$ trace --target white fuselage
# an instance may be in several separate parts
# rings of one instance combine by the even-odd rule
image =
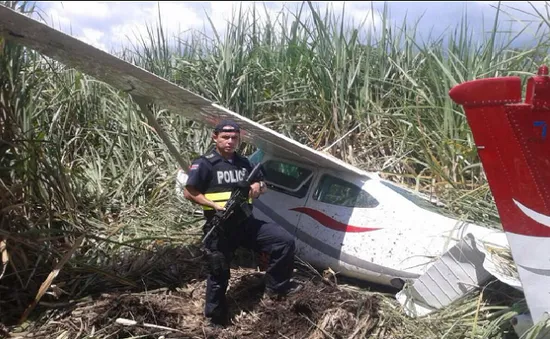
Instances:
[[[423,274],[435,260],[459,241],[466,233],[473,233],[478,240],[489,240],[506,247],[506,236],[502,231],[466,223],[437,213],[437,206],[396,185],[380,179],[375,174],[371,177],[338,173],[330,170],[308,166],[289,160],[281,159],[269,154],[251,155],[256,162],[261,155],[267,177],[269,191],[254,202],[254,213],[257,218],[276,222],[295,236],[297,249],[296,255],[315,266],[322,268],[330,267],[341,274],[385,285],[392,285],[392,279],[414,279]]]

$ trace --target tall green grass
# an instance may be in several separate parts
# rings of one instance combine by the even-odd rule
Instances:
[[[123,58],[314,148],[327,151],[362,168],[379,171],[394,180],[437,195],[456,213],[482,223],[499,222],[464,114],[448,97],[449,88],[461,82],[480,77],[533,74],[541,62],[547,62],[548,38],[538,30],[533,48],[513,49],[510,44],[521,32],[501,34],[499,28],[512,10],[503,11],[489,26],[490,33],[479,41],[474,40],[466,18],[445,36],[420,43],[415,25],[393,22],[386,6],[381,13],[381,25],[372,30],[365,26],[344,24],[342,12],[321,11],[314,4],[307,2],[264,21],[257,19],[262,6],[237,11],[224,30],[209,37],[199,31],[180,39],[167,36],[162,26],[152,26],[138,44],[116,52]],[[179,165],[129,96],[88,76],[5,40],[0,40],[0,198],[0,239],[6,243],[9,259],[0,282],[0,305],[18,305],[1,315],[0,322],[14,322],[31,301],[43,280],[79,235],[86,235],[83,250],[66,270],[83,269],[106,276],[101,270],[101,262],[130,240],[136,246],[158,237],[170,238],[193,221],[190,217],[179,218],[191,209],[187,203],[177,201],[173,195],[174,174]],[[157,119],[183,157],[189,159],[209,147],[209,133],[201,125],[165,111],[154,111]],[[35,9],[26,2],[2,2],[22,12],[31,12]],[[71,287],[87,285],[75,281]]]
[[[325,150],[364,169],[380,171],[395,180],[435,194],[447,201],[450,209],[480,222],[498,222],[498,217],[492,201],[465,117],[461,109],[452,103],[447,93],[456,84],[476,78],[509,75],[527,76],[535,72],[540,63],[547,61],[548,37],[543,33],[545,26],[526,22],[518,32],[510,31],[507,21],[515,17],[514,10],[499,4],[495,9],[495,20],[484,24],[484,36],[476,40],[465,15],[457,27],[445,35],[419,43],[417,26],[392,21],[387,6],[353,27],[348,24],[345,13],[330,10],[322,11],[314,4],[305,1],[294,10],[287,10],[265,20],[258,20],[258,12],[266,10],[260,6],[253,6],[247,10],[238,7],[222,32],[217,32],[214,23],[210,21],[213,33],[209,39],[202,33],[171,40],[164,32],[162,25],[151,29],[140,45],[124,55],[127,59],[241,114],[251,118],[316,149]],[[533,34],[532,47],[521,49],[511,47],[518,37]],[[380,15],[379,26],[368,25],[374,15]]]

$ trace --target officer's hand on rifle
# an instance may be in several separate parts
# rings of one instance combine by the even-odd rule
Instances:
[[[260,196],[261,192],[260,183],[257,182],[251,185],[250,186],[249,196],[254,199],[258,198]]]
[[[225,207],[223,207],[219,205],[218,204],[213,202],[213,205],[209,207],[211,207],[215,209],[217,211],[225,211]]]

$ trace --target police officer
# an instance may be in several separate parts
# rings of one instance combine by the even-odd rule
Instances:
[[[225,326],[229,320],[226,299],[226,292],[230,275],[229,268],[234,251],[240,246],[269,254],[270,260],[265,276],[265,294],[270,297],[292,293],[300,290],[302,286],[291,279],[293,269],[295,245],[292,236],[277,224],[256,219],[251,215],[252,207],[252,200],[266,192],[266,186],[260,171],[249,187],[249,206],[243,210],[239,209],[226,222],[230,233],[214,232],[205,246],[209,251],[209,271],[207,282],[204,314],[214,327]],[[223,211],[225,202],[229,199],[233,189],[244,182],[253,168],[247,158],[238,154],[235,150],[240,141],[240,127],[233,120],[226,120],[219,123],[215,128],[212,135],[215,147],[212,151],[196,159],[190,166],[184,193],[185,198],[203,206],[204,215],[207,220],[213,217],[217,211]],[[210,230],[204,229],[205,234]]]

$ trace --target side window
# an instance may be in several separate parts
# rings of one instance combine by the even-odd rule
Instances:
[[[264,152],[260,149],[259,149],[249,156],[248,157],[249,160],[252,164],[256,164],[262,161],[264,154]]]
[[[273,160],[269,160],[263,164],[263,169],[267,183],[273,189],[296,197],[303,198],[307,193],[312,176],[312,171],[289,163]]]
[[[378,206],[379,202],[360,187],[349,182],[329,175],[324,175],[321,179],[318,187],[313,197],[313,199],[326,203],[336,205],[348,207],[371,208]]]

